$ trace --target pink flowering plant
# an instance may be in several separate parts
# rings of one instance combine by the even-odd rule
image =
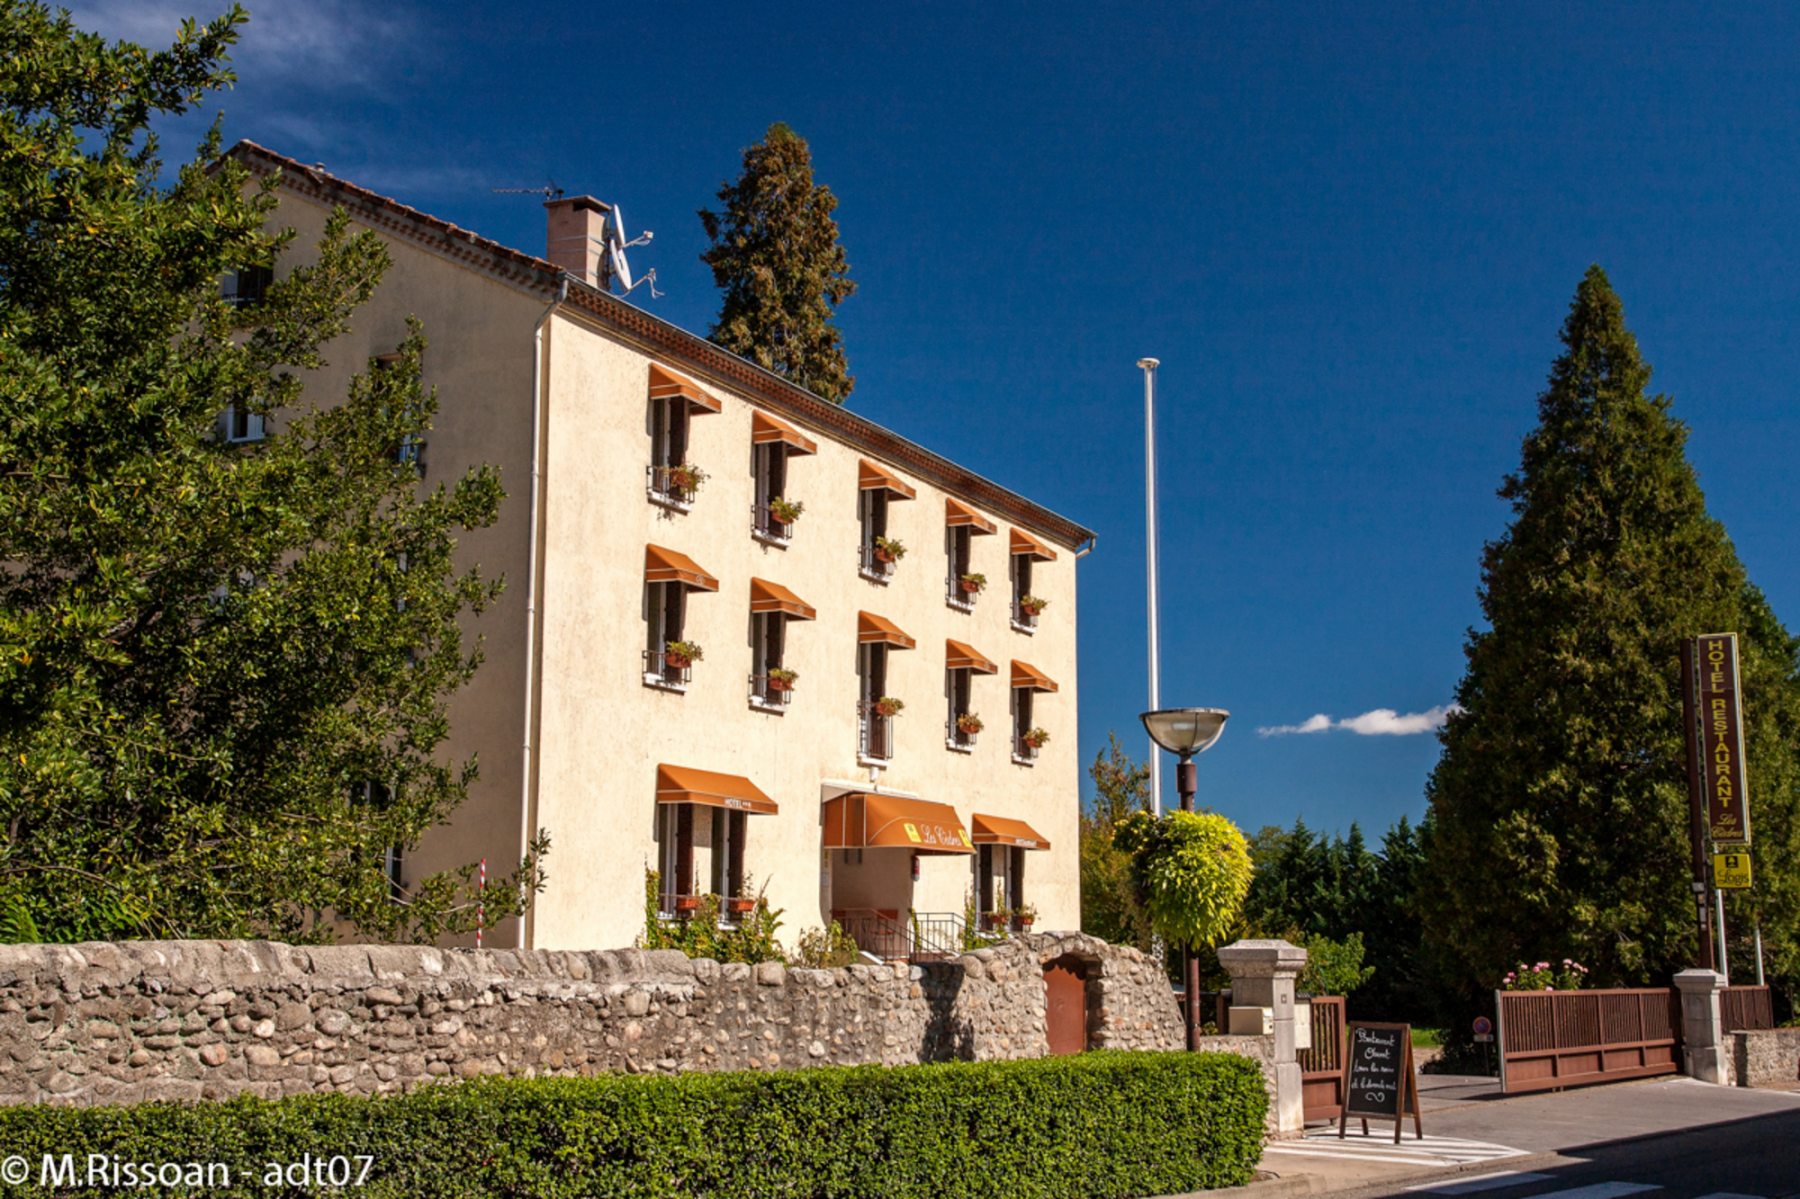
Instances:
[[[1571,991],[1580,989],[1588,972],[1584,964],[1565,958],[1558,967],[1544,960],[1533,964],[1520,963],[1501,980],[1501,988],[1508,991]]]

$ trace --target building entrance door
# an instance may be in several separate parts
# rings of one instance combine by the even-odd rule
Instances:
[[[1088,1010],[1087,963],[1071,957],[1061,957],[1044,966],[1048,1048],[1051,1055],[1080,1054],[1088,1048]]]

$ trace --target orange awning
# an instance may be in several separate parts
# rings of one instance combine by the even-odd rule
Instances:
[[[998,671],[997,665],[967,644],[951,639],[946,639],[946,669],[969,669],[978,674],[994,674]]]
[[[1017,528],[1011,528],[1010,533],[1010,550],[1013,555],[1028,555],[1044,561],[1053,561],[1057,558],[1056,552],[1031,535]]]
[[[859,464],[860,490],[885,490],[897,499],[910,500],[916,497],[916,489],[891,472],[867,459],[860,459]]]
[[[691,411],[702,413],[719,413],[722,409],[722,404],[718,399],[703,391],[690,381],[652,362],[649,366],[649,394],[651,398],[659,398],[679,396],[687,400]]]
[[[646,548],[646,581],[651,583],[680,582],[691,588],[707,591],[718,591],[718,581],[700,567],[690,558],[676,551],[649,544]]]
[[[1014,659],[1011,664],[1012,687],[1017,688],[1026,688],[1046,692],[1055,692],[1059,689],[1056,683],[1036,668],[1028,663]]]
[[[858,613],[859,644],[885,644],[901,649],[913,649],[916,644],[914,639],[885,618],[864,611]]]
[[[1023,821],[976,814],[972,818],[972,842],[977,845],[988,844],[1013,846],[1029,850],[1049,850],[1052,844]]]
[[[949,527],[969,526],[974,534],[994,534],[997,530],[996,525],[981,515],[972,508],[952,498],[946,497],[946,522]]]
[[[687,803],[772,815],[778,812],[778,804],[745,777],[663,764],[657,770],[657,802],[662,803]]]
[[[816,443],[800,433],[790,425],[760,411],[754,411],[752,417],[753,444],[780,443],[787,445],[794,454],[812,454],[816,452]]]
[[[779,612],[800,620],[813,620],[816,615],[815,609],[798,598],[794,593],[778,584],[758,578],[752,578],[750,588],[752,613],[768,613]]]
[[[824,849],[909,848],[922,853],[974,853],[973,844],[953,808],[946,804],[890,795],[857,792],[838,796],[825,802],[822,811]]]

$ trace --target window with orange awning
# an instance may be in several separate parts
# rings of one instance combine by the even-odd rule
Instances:
[[[822,809],[822,846],[827,849],[901,848],[929,854],[973,854],[974,844],[953,808],[947,804],[901,796],[856,791],[827,800]]]

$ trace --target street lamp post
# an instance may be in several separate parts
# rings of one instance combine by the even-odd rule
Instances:
[[[1160,747],[1178,756],[1176,779],[1181,811],[1193,812],[1197,783],[1197,768],[1192,759],[1216,743],[1229,716],[1229,711],[1213,708],[1158,709],[1143,713],[1140,718],[1152,740]],[[1187,1045],[1190,1050],[1197,1050],[1201,1023],[1199,1008],[1199,962],[1191,947],[1184,949],[1184,988],[1186,996]]]

